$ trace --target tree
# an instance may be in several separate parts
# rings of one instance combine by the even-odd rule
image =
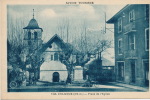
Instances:
[[[21,20],[16,19],[12,20],[11,17],[8,17],[8,29],[7,29],[8,31],[7,36],[8,34],[7,41],[7,49],[8,53],[7,58],[8,63],[11,64],[14,70],[17,68],[20,68],[25,73],[26,70],[28,70],[30,74],[32,71],[34,74],[34,76],[36,76],[36,80],[38,79],[37,75],[35,74],[37,74],[38,70],[37,70],[43,62],[43,59],[40,59],[40,56],[39,49],[41,49],[41,47],[36,48],[32,51],[28,50],[28,48],[25,44],[24,42],[25,42],[24,38],[25,32],[24,34],[23,27],[25,26],[24,21],[24,19],[19,19]],[[27,69],[26,66],[27,65],[31,64],[31,68]]]
[[[72,27],[71,24],[71,19],[70,19],[66,17],[66,18],[59,19],[57,22],[56,30],[56,34],[57,32],[64,41],[65,39],[68,44],[69,42],[70,38],[69,40],[70,36],[71,31],[70,31]]]
[[[58,27],[58,32],[65,34],[63,36],[67,37],[67,44],[70,38],[68,38],[68,34],[71,34],[71,30],[72,26],[76,32],[75,32],[76,34],[74,35],[74,39],[71,43],[71,45],[72,45],[77,49],[78,49],[80,53],[78,54],[76,54],[76,64],[81,65],[83,68],[84,66],[90,59],[90,55],[98,55],[98,58],[101,62],[101,53],[105,51],[106,49],[111,47],[111,44],[112,42],[104,38],[99,39],[98,40],[99,36],[95,36],[95,37],[93,40],[93,38],[89,36],[88,29],[88,22],[89,21],[85,20],[83,22],[71,24],[67,24],[65,23],[70,23],[70,20],[62,20],[62,23],[61,20],[60,20],[57,27]],[[69,77],[73,68],[71,61],[70,61],[67,59],[64,60],[67,61],[63,63],[67,66],[68,72],[69,73],[68,75]],[[67,58],[70,58],[73,54],[72,50],[74,49],[70,48],[70,51],[66,53]],[[98,34],[102,35],[101,36],[101,37],[105,37],[105,35],[103,32]],[[97,42],[96,44],[95,42],[96,40]],[[69,30],[70,28],[70,31],[67,30]],[[94,40],[94,42],[92,41]],[[67,48],[69,48],[68,46]],[[79,35],[76,35],[77,34]]]
[[[102,56],[101,58],[102,51],[103,53],[106,49],[111,48],[112,44],[112,40],[99,40],[96,45],[95,48],[94,52],[92,53],[98,54],[98,59],[100,59],[101,61]]]
[[[18,21],[17,20],[13,21],[14,20],[10,19],[8,21],[9,23],[8,24],[7,43],[8,56],[7,57],[8,62],[14,67],[17,66],[23,66],[22,60],[20,56],[22,52],[25,47],[23,44],[23,30],[20,30],[23,28],[21,28],[23,25],[24,24],[22,20]]]

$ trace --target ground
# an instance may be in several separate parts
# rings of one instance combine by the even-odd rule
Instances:
[[[95,84],[91,87],[83,87],[83,84],[67,84],[57,83],[43,82],[39,81],[35,86],[23,86],[11,89],[9,87],[8,92],[144,92],[148,91],[148,88],[146,87],[142,87],[130,85],[121,83],[113,82],[106,83],[100,84]]]

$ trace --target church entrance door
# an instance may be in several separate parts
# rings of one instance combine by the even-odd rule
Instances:
[[[53,75],[53,82],[59,82],[59,73],[58,72],[54,72]]]

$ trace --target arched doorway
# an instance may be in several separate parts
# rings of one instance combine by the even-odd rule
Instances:
[[[53,82],[59,82],[59,73],[58,72],[54,72],[53,75]]]

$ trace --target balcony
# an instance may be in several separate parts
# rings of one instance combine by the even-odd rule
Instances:
[[[135,29],[135,22],[132,22],[128,24],[123,27],[124,32],[123,30],[124,34],[126,34],[132,32],[133,32],[137,31]]]

